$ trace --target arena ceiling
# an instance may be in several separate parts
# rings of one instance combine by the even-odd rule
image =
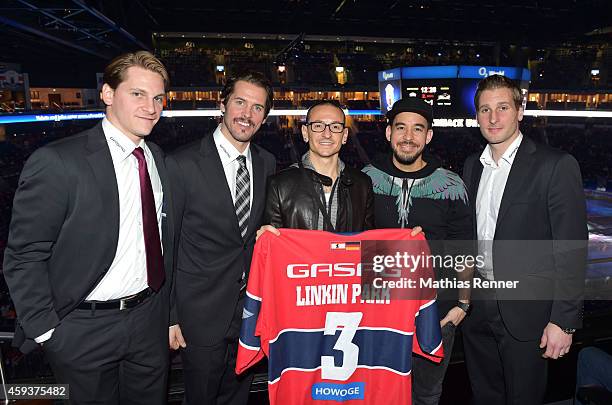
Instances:
[[[247,33],[345,35],[410,38],[426,40],[475,41],[498,42],[502,45],[544,46],[566,42],[585,43],[592,41],[609,41],[612,36],[612,0],[520,0],[511,2],[462,0],[231,0],[220,1],[198,0],[3,0],[0,4],[0,40],[3,45],[0,61],[21,63],[25,70],[46,68],[74,78],[79,71],[96,69],[112,56],[129,49],[152,48],[152,32],[182,31]]]
[[[524,0],[505,2],[494,0],[482,2],[471,0],[297,0],[272,1],[229,0],[222,2],[194,1],[138,0],[144,10],[166,30],[184,31],[186,26],[196,31],[247,32],[262,32],[266,28],[274,32],[293,33],[297,31],[309,34],[411,37],[439,39],[476,39],[510,41],[529,41],[535,38],[547,39],[572,38],[612,24],[612,6],[610,0]]]

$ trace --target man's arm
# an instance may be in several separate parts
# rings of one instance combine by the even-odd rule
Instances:
[[[283,223],[281,205],[281,198],[279,194],[279,188],[278,188],[275,180],[272,177],[267,183],[266,198],[263,223],[266,225],[271,225],[276,228],[283,228]]]
[[[555,287],[550,321],[544,329],[540,344],[541,348],[547,349],[542,357],[555,359],[562,356],[569,351],[572,341],[572,335],[563,331],[563,329],[574,329],[582,327],[583,296],[584,278],[586,263],[588,231],[586,217],[586,206],[579,166],[575,159],[569,155],[564,155],[557,161],[547,190],[548,210],[553,241],[555,273]]]
[[[580,328],[582,324],[583,292],[587,253],[587,245],[588,235],[585,198],[579,166],[575,159],[569,155],[564,155],[557,163],[549,184],[548,197],[548,209],[553,242],[555,273],[555,288],[553,305],[550,321],[564,328]]]
[[[18,188],[15,195],[7,245],[5,252],[3,269],[5,278],[18,315],[19,322],[27,337],[44,341],[45,335],[59,324],[59,317],[53,305],[53,297],[48,264],[66,216],[69,204],[69,191],[66,170],[61,158],[54,149],[46,147],[38,150],[27,160],[20,177]]]
[[[169,347],[174,350],[186,346],[182,333],[178,324],[178,317],[176,305],[176,284],[177,264],[180,240],[184,210],[185,198],[185,194],[183,181],[185,177],[181,173],[180,166],[172,156],[167,156],[165,160],[173,201],[173,213],[175,221],[174,238],[174,249],[173,262],[172,281],[170,295],[170,310],[169,333]]]
[[[460,178],[456,178],[460,183],[456,195],[461,196],[456,200],[451,200],[446,220],[448,228],[446,237],[444,253],[449,254],[455,257],[475,257],[476,253],[473,248],[474,230],[472,212],[467,190]],[[465,318],[466,312],[458,306],[452,308],[441,322],[442,327],[449,321],[457,325]],[[465,265],[464,268],[456,268],[455,272],[458,281],[466,281],[468,285],[471,285],[474,272],[474,267]],[[469,303],[471,295],[471,287],[459,288],[457,299],[464,303]]]

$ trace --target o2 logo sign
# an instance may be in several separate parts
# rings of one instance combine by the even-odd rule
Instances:
[[[489,76],[490,75],[498,74],[499,75],[505,76],[505,71],[503,70],[497,70],[499,71],[493,70],[489,70],[485,67],[483,66],[478,69],[478,75],[484,78]]]

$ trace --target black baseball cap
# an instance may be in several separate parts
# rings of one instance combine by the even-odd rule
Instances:
[[[433,115],[432,106],[424,100],[417,98],[409,97],[407,98],[403,98],[394,103],[391,110],[389,110],[386,114],[389,124],[392,123],[395,116],[401,113],[405,112],[409,112],[416,113],[422,116],[426,119],[429,124],[430,129],[432,127],[433,119]]]

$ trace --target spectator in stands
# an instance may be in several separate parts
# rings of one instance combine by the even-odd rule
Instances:
[[[167,158],[167,162],[173,189],[173,198],[177,221],[177,244],[176,277],[173,294],[169,343],[172,349],[181,348],[185,386],[185,403],[190,405],[211,404],[246,404],[253,375],[248,373],[237,377],[235,371],[237,347],[245,294],[246,276],[251,260],[257,229],[261,226],[267,177],[275,171],[276,162],[273,155],[251,142],[270,111],[273,101],[272,87],[264,76],[254,72],[239,75],[229,80],[222,91],[220,108],[223,115],[220,124],[214,132],[181,148]]]
[[[582,325],[582,291],[586,261],[586,245],[587,235],[585,199],[578,164],[570,155],[534,142],[520,133],[519,124],[523,117],[521,90],[514,82],[501,75],[491,75],[479,83],[474,99],[480,131],[488,143],[481,155],[475,154],[466,159],[463,177],[473,204],[479,253],[484,259],[484,266],[478,268],[478,277],[485,280],[518,281],[516,288],[491,290],[473,289],[473,312],[463,325],[466,363],[476,404],[538,404],[542,402],[546,389],[547,359],[557,359],[570,351],[573,332]]]
[[[437,159],[429,155],[424,156],[424,150],[433,137],[432,125],[433,119],[432,106],[422,100],[413,98],[405,98],[396,102],[387,114],[386,137],[391,146],[392,152],[362,170],[372,179],[374,190],[375,223],[377,228],[413,228],[419,225],[430,241],[432,253],[444,257],[448,254],[463,255],[470,252],[467,244],[473,237],[473,226],[466,188],[458,175],[443,168]],[[455,329],[469,312],[470,287],[458,290],[438,289],[438,303],[445,358],[438,364],[413,355],[413,371],[412,398],[415,405],[439,403],[444,377],[451,356],[455,333]],[[436,279],[471,280],[472,269],[455,273],[454,269],[438,269]]]
[[[595,347],[586,347],[579,352],[578,359],[576,383],[576,404],[581,405],[585,404],[579,398],[583,396],[595,396],[603,398],[607,398],[606,402],[600,401],[592,401],[595,403],[609,403],[612,399],[612,356],[602,350]],[[591,389],[591,392],[579,392],[581,388],[585,391],[584,388]],[[592,388],[599,388],[600,390],[593,391]]]
[[[22,172],[15,198],[4,264],[4,273],[19,319],[14,342],[26,351],[41,343],[58,382],[69,385],[71,404],[166,404],[168,357],[166,341],[173,248],[169,192],[162,150],[145,139],[159,120],[168,83],[168,74],[160,61],[147,51],[139,51],[117,57],[105,68],[101,96],[106,106],[106,118],[91,129],[39,149],[29,158]]]
[[[596,177],[596,190],[599,191],[607,191],[607,186],[609,178],[609,168],[605,165],[599,172]]]
[[[309,148],[298,163],[270,178],[268,187],[264,223],[272,225],[261,228],[278,234],[278,227],[339,232],[353,232],[371,229],[374,223],[373,198],[371,181],[366,175],[357,170],[347,166],[338,156],[342,145],[346,143],[349,131],[345,126],[345,114],[337,104],[331,101],[321,101],[310,107],[307,113],[306,122],[302,127],[302,136]]]

